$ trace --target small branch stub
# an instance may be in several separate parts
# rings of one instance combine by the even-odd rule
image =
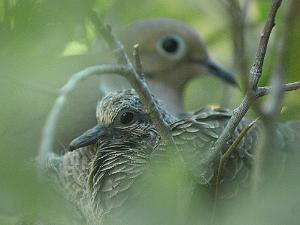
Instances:
[[[137,72],[133,66],[123,46],[119,40],[112,34],[111,29],[107,29],[103,22],[97,17],[96,13],[93,13],[90,18],[96,29],[101,36],[103,36],[106,41],[111,49],[115,54],[115,56],[120,64],[127,66],[131,72],[125,76],[128,81],[135,90],[139,96],[144,105],[146,110],[149,114],[154,125],[158,131],[163,141],[176,148],[173,139],[169,126],[167,125],[162,116],[155,104],[149,89],[144,79],[141,79],[141,74]],[[142,67],[139,56],[138,49],[134,49],[136,55],[135,59],[138,66],[142,72]]]
[[[139,45],[137,44],[136,43],[133,47],[133,55],[135,63],[136,72],[139,74],[141,79],[144,79],[143,75],[142,64],[139,51]]]

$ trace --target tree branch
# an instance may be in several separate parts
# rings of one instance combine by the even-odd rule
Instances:
[[[243,82],[245,87],[247,86],[248,78],[247,73],[248,75],[248,65],[245,52],[247,51],[246,47],[245,38],[245,31],[246,17],[249,4],[249,0],[245,1],[244,5],[240,4],[239,0],[227,0],[226,2],[222,1],[226,8],[228,12],[230,21],[230,25],[232,33],[233,58],[235,69],[240,76],[242,76]]]
[[[254,109],[262,116],[262,137],[261,142],[256,151],[256,160],[254,161],[253,180],[253,190],[255,194],[257,192],[258,188],[263,187],[272,180],[271,171],[273,172],[272,163],[271,163],[274,159],[270,153],[272,151],[272,147],[277,145],[276,131],[276,123],[281,110],[284,96],[283,92],[299,88],[300,82],[297,82],[288,84],[284,84],[286,71],[287,71],[288,45],[289,40],[288,37],[291,31],[291,18],[294,5],[292,0],[284,16],[285,24],[282,28],[283,31],[281,36],[276,41],[278,49],[274,72],[271,81],[271,87],[263,89],[257,90],[257,95],[262,90],[266,91],[271,95],[267,101],[263,106],[258,105]]]
[[[140,57],[139,50],[139,46],[140,45],[136,44],[132,47],[134,47],[133,51],[133,55],[135,63],[135,67],[137,72],[140,76],[141,79],[144,79],[142,68],[142,63]]]
[[[67,83],[61,88],[59,95],[56,100],[50,112],[45,124],[42,134],[39,156],[39,163],[41,168],[48,168],[51,163],[56,156],[53,150],[53,141],[57,122],[62,109],[65,104],[68,95],[76,86],[78,82],[89,77],[93,75],[100,74],[126,74],[130,73],[127,67],[123,66],[109,65],[103,65],[97,66],[89,67],[71,76]]]
[[[122,45],[111,33],[111,28],[100,21],[95,14],[90,17],[97,30],[104,38],[114,53],[120,65],[104,65],[89,67],[71,76],[70,80],[62,87],[60,92],[47,119],[42,135],[42,139],[40,147],[39,158],[39,164],[41,168],[47,168],[57,162],[56,159],[59,160],[59,157],[53,152],[53,142],[56,125],[62,109],[66,101],[67,96],[76,86],[78,82],[93,75],[114,74],[124,76],[136,91],[150,116],[154,125],[158,131],[162,139],[168,146],[176,148],[169,127],[164,120],[154,101],[146,83],[141,74],[136,71],[128,57]],[[136,65],[139,72],[143,71],[142,68],[137,45],[134,50]]]
[[[300,89],[300,81],[296,81],[296,82],[289,83],[281,85],[280,89],[281,89],[282,92],[285,92],[292,91]],[[257,90],[257,98],[267,95],[271,94],[273,90],[274,87],[272,86],[265,86],[263,87],[258,87]]]
[[[271,33],[275,23],[274,24],[276,14],[281,4],[282,0],[273,0],[271,9],[269,13],[268,18],[264,27],[260,40],[258,49],[256,54],[255,61],[250,71],[249,86],[245,96],[240,105],[234,110],[231,118],[223,131],[218,139],[215,143],[210,155],[206,161],[206,163],[210,163],[213,161],[215,161],[218,155],[226,145],[227,140],[231,137],[231,135],[238,125],[241,120],[245,115],[252,104],[257,98],[256,94],[258,82],[261,76],[263,64],[267,47]]]
[[[245,90],[248,84],[248,65],[246,55],[245,30],[246,16],[249,4],[249,0],[246,0],[242,7],[239,0],[221,0],[221,2],[225,7],[228,13],[229,21],[229,25],[231,29],[232,42],[232,46],[233,52],[232,51],[233,59],[233,63],[235,74],[242,78],[241,80],[243,89]],[[232,91],[228,85],[224,85],[223,93],[221,103],[221,107],[228,107],[230,103],[230,100],[232,96]]]
[[[221,157],[217,173],[216,178],[215,194],[214,201],[215,207],[218,199],[219,189],[219,188],[221,181],[221,177],[223,173],[225,164],[229,159],[231,155],[232,155],[243,138],[251,128],[256,123],[259,118],[257,118],[248,125],[249,126],[244,127],[237,138],[228,149]]]
[[[257,86],[262,73],[262,69],[267,48],[269,40],[272,30],[275,25],[275,17],[278,10],[282,2],[282,0],[273,0],[271,9],[269,13],[267,21],[261,34],[261,37],[258,49],[256,53],[255,61],[250,71],[249,84],[249,88],[253,90],[255,90]]]
[[[135,90],[139,96],[145,107],[147,113],[149,113],[151,119],[154,125],[158,131],[163,140],[170,145],[175,146],[171,132],[169,127],[164,120],[160,112],[156,106],[153,99],[149,89],[144,79],[140,79],[140,74],[137,73],[130,60],[123,46],[119,40],[111,33],[111,28],[103,23],[97,16],[94,12],[93,14],[89,15],[91,20],[99,34],[102,35],[114,53],[119,63],[127,66],[130,72],[126,78]],[[137,55],[136,59],[140,57]],[[141,64],[138,65],[141,66]]]

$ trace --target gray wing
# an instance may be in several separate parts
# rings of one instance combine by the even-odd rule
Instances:
[[[180,148],[181,152],[189,170],[191,171],[198,183],[211,185],[215,185],[215,177],[219,164],[219,158],[213,163],[207,167],[203,168],[203,161],[210,152],[213,145],[222,132],[231,116],[231,112],[224,109],[215,109],[211,107],[207,107],[173,124],[172,129],[175,142]],[[229,197],[235,194],[241,187],[245,188],[249,186],[250,176],[251,171],[255,156],[255,152],[262,130],[261,126],[258,122],[245,135],[235,151],[227,161],[222,175],[221,184],[223,197]],[[295,151],[299,148],[300,142],[300,122],[288,122],[286,123],[278,123],[276,127],[276,136],[277,144],[272,150],[272,154],[276,155],[274,164],[285,163],[282,159],[285,159],[288,152]],[[244,118],[240,123],[232,135],[231,139],[227,143],[224,149],[225,152],[233,142],[239,135],[243,128],[248,125],[252,120]],[[225,153],[221,151],[220,155]]]
[[[91,159],[91,155],[92,147],[88,146],[89,147],[80,148],[75,151],[66,153],[62,156],[59,164],[51,168],[48,172],[49,176],[51,176],[51,180],[58,189],[63,191],[64,197],[75,204],[75,205],[79,205],[83,203],[86,196],[86,187],[87,179],[89,172],[89,166]]]
[[[218,167],[218,159],[207,167],[203,167],[203,163],[218,138],[231,116],[231,112],[224,109],[215,109],[211,107],[207,107],[195,113],[194,115],[173,124],[172,129],[175,142],[179,146],[188,168],[192,173],[198,183],[210,185],[214,185],[214,180]],[[237,148],[225,165],[221,183],[226,183],[226,187],[232,186],[238,187],[248,179],[251,166],[251,161],[253,161],[253,150],[257,143],[257,127],[253,127],[243,139]],[[244,119],[239,125],[226,145],[225,150],[229,147],[238,136],[242,129],[252,121]]]

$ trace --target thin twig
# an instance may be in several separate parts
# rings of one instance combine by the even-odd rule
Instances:
[[[99,19],[95,13],[89,15],[91,20],[99,34],[102,35],[114,53],[119,63],[128,67],[131,71],[126,78],[131,85],[135,90],[139,96],[145,107],[147,113],[149,113],[151,119],[154,125],[158,131],[163,141],[174,147],[175,146],[171,132],[169,127],[164,120],[153,99],[149,89],[144,79],[140,79],[140,74],[137,73],[130,60],[123,46],[119,40],[112,34],[110,27],[106,25]]]
[[[61,88],[60,94],[56,100],[47,120],[46,124],[43,130],[39,158],[40,168],[46,168],[51,167],[50,163],[57,162],[54,160],[58,158],[53,149],[53,142],[55,130],[58,118],[65,103],[67,96],[76,86],[78,82],[93,75],[112,74],[117,74],[125,77],[136,91],[144,104],[146,110],[149,114],[155,127],[156,127],[163,141],[167,143],[170,146],[176,148],[169,127],[165,122],[152,97],[144,79],[141,79],[142,75],[137,73],[127,55],[122,44],[111,34],[111,28],[100,21],[95,14],[91,15],[91,19],[98,31],[104,38],[110,47],[114,52],[116,58],[121,65],[106,65],[89,67],[73,75],[69,81]],[[136,58],[140,72],[142,69],[139,54],[136,48],[135,50]]]
[[[236,68],[235,68],[239,75],[242,77],[245,88],[246,87],[248,80],[248,65],[246,57],[246,54],[245,54],[247,50],[245,41],[245,37],[246,17],[249,4],[249,1],[247,0],[243,6],[241,6],[239,1],[237,0],[227,0],[227,3],[223,4],[227,7],[228,13],[230,17],[230,24],[232,32],[233,59]]]
[[[135,63],[135,67],[137,72],[140,76],[141,79],[144,79],[143,74],[142,67],[142,63],[140,58],[139,49],[139,45],[137,44],[136,43],[133,47],[133,55]]]
[[[242,22],[243,20],[245,24],[245,22],[248,14],[248,8],[249,10],[250,2],[253,0],[244,0],[244,5],[242,5],[241,10],[242,15],[241,16]]]
[[[39,156],[39,163],[41,168],[48,168],[51,163],[52,159],[49,157],[54,156],[55,158],[55,154],[53,150],[53,141],[56,127],[58,119],[62,109],[65,104],[68,95],[76,86],[78,82],[89,77],[93,75],[110,74],[127,74],[130,72],[127,67],[123,66],[109,65],[103,65],[97,66],[89,67],[71,76],[68,82],[61,88],[60,93],[55,102],[45,124],[42,134]]]
[[[221,179],[221,177],[223,173],[225,164],[229,158],[234,152],[239,144],[243,138],[254,124],[256,123],[259,118],[257,118],[248,125],[245,127],[243,129],[239,135],[225,153],[221,157],[218,169],[216,178],[215,197],[215,202],[217,201],[218,197],[219,187]]]
[[[283,90],[289,88],[295,88],[295,84],[284,84],[285,80],[285,74],[287,69],[288,45],[288,36],[291,31],[291,27],[287,25],[291,25],[291,11],[293,11],[293,4],[290,4],[288,9],[285,14],[285,26],[282,27],[283,31],[281,37],[276,39],[278,39],[276,43],[278,43],[277,63],[275,63],[275,70],[271,79],[271,85],[268,89],[270,96],[268,100],[264,105],[264,108],[259,105],[254,109],[259,112],[262,117],[262,123],[263,127],[262,134],[262,140],[259,146],[256,150],[256,159],[254,162],[254,168],[252,176],[253,180],[253,193],[257,193],[258,188],[264,187],[264,184],[270,182],[266,178],[262,179],[263,175],[268,175],[264,177],[269,177],[270,174],[269,171],[272,171],[272,167],[270,163],[273,159],[270,153],[272,150],[272,146],[276,145],[277,138],[273,138],[276,136],[276,123],[282,107],[283,97],[284,97]]]
[[[262,74],[262,70],[264,62],[265,55],[266,53],[269,40],[272,30],[275,25],[275,17],[278,10],[282,2],[282,0],[273,0],[271,9],[269,13],[267,21],[262,32],[258,49],[256,53],[255,61],[250,71],[249,84],[249,88],[253,89],[251,90],[256,90],[259,80]]]
[[[284,18],[284,24],[282,27],[282,34],[276,41],[278,49],[277,54],[277,58],[275,63],[275,67],[271,82],[271,95],[269,100],[266,104],[266,106],[264,110],[264,114],[269,117],[272,117],[275,123],[276,118],[279,114],[281,110],[282,106],[283,98],[283,86],[285,82],[286,76],[287,67],[288,59],[287,61],[288,55],[289,37],[292,30],[292,24],[293,19],[297,14],[295,13],[294,6],[296,1],[292,0],[288,6],[288,8],[285,13]]]
[[[213,221],[214,219],[215,213],[216,215],[218,196],[219,192],[219,188],[221,180],[221,177],[223,173],[225,164],[230,157],[234,152],[239,144],[243,138],[254,124],[256,123],[259,118],[257,118],[257,119],[251,122],[248,126],[244,127],[240,134],[239,135],[228,149],[223,155],[220,160],[220,161],[216,177],[215,191],[213,207],[213,211],[211,220]]]
[[[285,92],[292,91],[300,89],[300,81],[295,81],[297,82],[293,82],[281,85],[280,89],[281,89],[282,92]],[[258,87],[257,90],[257,97],[260,97],[271,94],[274,87],[272,86],[266,86],[262,87]]]
[[[229,0],[225,1],[221,0],[222,3],[225,7],[228,13],[230,28],[231,26],[232,45],[233,53],[232,51],[234,66],[235,74],[240,76],[242,81],[242,85],[243,89],[246,89],[248,82],[248,65],[245,52],[246,52],[245,36],[246,16],[248,8],[248,0],[246,1],[245,5],[241,6],[239,0]],[[227,85],[224,86],[222,98],[221,103],[222,107],[228,107],[230,103],[230,100],[232,96],[232,90]]]
[[[227,140],[231,137],[231,135],[247,112],[250,107],[257,97],[256,95],[257,85],[259,80],[261,76],[263,63],[265,56],[269,39],[272,29],[274,25],[275,17],[278,9],[281,4],[282,0],[273,0],[271,9],[266,23],[264,27],[263,32],[261,36],[258,49],[256,55],[255,62],[252,67],[250,72],[249,83],[250,84],[246,94],[240,105],[233,111],[233,114],[217,141],[216,141],[209,157],[205,159],[205,163],[210,163],[216,160],[219,152],[222,152],[222,150],[226,145]]]

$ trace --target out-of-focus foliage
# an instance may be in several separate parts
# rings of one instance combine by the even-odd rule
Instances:
[[[41,131],[47,115],[60,88],[71,74],[87,66],[107,61],[107,53],[101,52],[106,45],[100,40],[96,40],[95,33],[87,19],[88,12],[95,10],[112,24],[113,29],[122,30],[135,20],[152,17],[172,17],[184,20],[200,31],[212,57],[228,68],[233,68],[231,38],[227,13],[220,0],[143,0],[126,0],[0,0],[0,138],[0,224],[30,224],[37,221],[51,221],[50,224],[72,224],[72,221],[79,220],[74,213],[74,209],[46,184],[39,181],[35,166],[35,159],[40,141]],[[267,193],[261,206],[253,206],[245,201],[241,201],[242,206],[229,207],[223,219],[224,224],[259,224],[299,224],[299,198],[294,189],[299,186],[299,171],[292,170],[291,174],[296,176],[293,182],[285,187],[286,193]],[[290,24],[283,23],[283,16],[288,1],[284,1],[268,51],[262,83],[266,85],[276,62],[276,50],[283,26],[289,26],[287,80],[291,82],[300,79],[300,44],[300,14],[296,13]],[[188,86],[185,98],[187,110],[191,110],[207,104],[219,104],[222,95],[223,85],[217,80],[207,77],[194,80]],[[267,16],[271,1],[252,0],[250,4],[246,27],[247,57],[252,63],[262,27]],[[286,94],[284,119],[300,119],[300,95],[299,91]],[[238,90],[234,90],[231,107],[237,106],[242,97]],[[102,57],[91,60],[85,56],[91,53],[95,53]],[[281,195],[287,196],[282,203],[287,205],[281,205]],[[264,214],[264,209],[273,207]],[[252,215],[257,215],[254,223]]]

